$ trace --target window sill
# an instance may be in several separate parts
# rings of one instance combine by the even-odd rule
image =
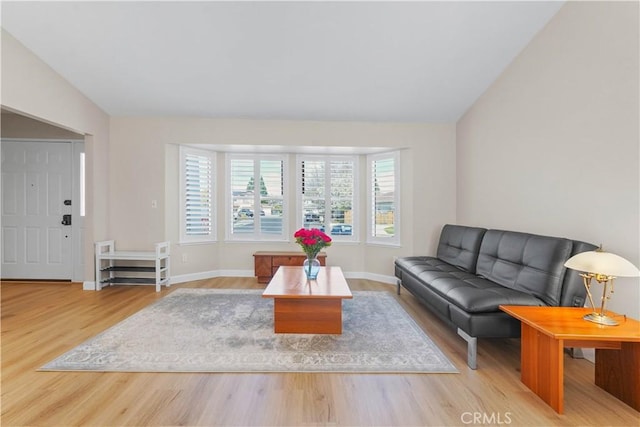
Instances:
[[[264,239],[225,239],[223,243],[234,243],[232,244],[239,243],[239,244],[246,243],[250,243],[254,244],[258,243],[262,244],[269,243],[290,243],[290,241],[281,239],[276,240]]]
[[[220,242],[217,240],[208,240],[206,241],[180,241],[176,244],[179,246],[188,246],[205,245],[216,244]]]
[[[403,246],[399,243],[393,243],[377,242],[373,242],[370,241],[366,242],[366,245],[371,246],[387,247],[392,248],[400,248]]]

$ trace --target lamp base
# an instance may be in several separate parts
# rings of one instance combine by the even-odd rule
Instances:
[[[611,317],[593,312],[588,314],[583,317],[583,319],[588,321],[603,325],[612,326],[620,325],[618,324],[620,323]]]

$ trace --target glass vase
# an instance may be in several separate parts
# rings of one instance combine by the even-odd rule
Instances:
[[[303,269],[308,280],[312,280],[316,279],[320,270],[321,265],[319,260],[315,257],[310,257],[306,258],[303,262]]]

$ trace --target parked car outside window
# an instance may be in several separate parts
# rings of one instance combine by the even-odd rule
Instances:
[[[252,218],[254,215],[253,211],[250,209],[246,208],[242,208],[238,210],[235,215],[236,218]]]
[[[335,224],[337,225],[332,225],[331,230],[331,234],[334,235],[352,235],[352,225],[346,224]]]

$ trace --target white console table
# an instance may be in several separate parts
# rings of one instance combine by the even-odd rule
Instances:
[[[95,242],[95,260],[96,290],[101,290],[103,286],[115,284],[155,284],[156,292],[160,291],[162,285],[170,287],[170,242],[163,242],[155,244],[155,251],[117,251],[115,247],[115,240]]]

